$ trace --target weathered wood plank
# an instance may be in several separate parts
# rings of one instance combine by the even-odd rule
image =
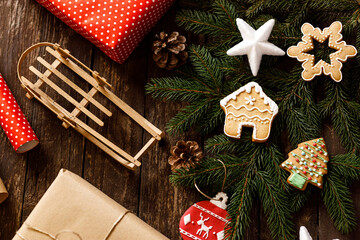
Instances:
[[[182,215],[191,205],[199,200],[199,194],[194,190],[173,187],[169,181],[170,167],[168,160],[170,148],[180,139],[191,140],[197,140],[201,145],[201,137],[194,138],[193,133],[186,136],[179,136],[175,137],[167,135],[160,143],[155,145],[153,149],[144,154],[141,172],[141,179],[139,211],[139,217],[171,239],[181,239],[178,229],[180,219]],[[183,104],[172,102],[155,101],[149,94],[145,99],[145,117],[156,126],[165,131],[165,125],[178,111]],[[148,36],[146,40],[148,48],[146,53],[148,57],[148,82],[153,77],[161,77],[169,75],[169,71],[160,69],[153,61],[151,55],[151,45],[155,34],[163,31],[170,32],[176,30],[174,21],[176,9],[176,4],[165,15]],[[144,141],[150,139],[148,135],[144,133]]]
[[[34,99],[28,102],[32,103],[31,114],[32,124],[40,140],[40,145],[28,154],[28,159],[26,181],[24,197],[22,222],[25,220],[49,186],[53,181],[61,168],[66,168],[78,174],[82,174],[84,141],[82,136],[72,129],[66,129],[61,126],[62,122],[56,116],[40,103]],[[21,15],[25,19],[32,19],[33,23],[22,31],[27,34],[27,41],[23,41],[19,48],[19,54],[32,44],[42,41],[57,42],[65,48],[75,52],[77,56],[82,61],[87,64],[91,64],[91,58],[92,44],[83,38],[71,29],[35,1],[23,2],[21,0],[22,8],[29,9]],[[70,107],[66,100],[55,94],[55,92],[50,92],[50,87],[45,85],[41,88],[49,94],[53,94],[55,100],[63,106]],[[37,51],[27,57],[27,62],[31,61],[36,67],[40,67],[40,63],[36,63],[35,57],[40,55]],[[60,66],[58,70],[69,76],[74,76],[70,71],[65,69]],[[25,76],[33,76],[29,79],[37,79],[24,67],[23,72]],[[65,83],[57,79],[59,86],[64,89],[70,89]],[[24,100],[24,89],[18,92]],[[41,49],[41,53],[45,54],[45,49]],[[76,91],[69,91],[72,96]],[[55,76],[52,76],[54,80],[56,80]]]
[[[317,239],[318,235],[318,218],[319,220],[318,213],[318,207],[319,201],[321,201],[319,194],[319,193],[316,189],[309,198],[307,202],[301,211],[295,214],[294,215],[295,228],[294,229],[296,234],[299,238],[299,230],[301,226],[305,226],[311,234],[313,238],[313,239]]]
[[[359,224],[355,231],[347,235],[341,235],[336,229],[333,223],[321,198],[320,197],[319,206],[319,239],[334,239],[338,238],[342,240],[348,240],[359,239],[360,229]],[[335,132],[328,122],[324,127],[324,136],[326,140],[327,148],[329,152],[330,156],[330,162],[332,156],[345,153],[345,149],[341,145],[339,139]],[[360,197],[360,188],[356,187],[357,183],[358,182],[354,182],[351,188],[352,192],[352,197],[356,207],[357,218],[359,221]]]
[[[133,171],[129,170],[104,153],[91,143],[87,142],[86,147],[84,169],[84,178],[99,188],[108,195],[123,206],[136,213],[138,212],[138,198],[140,169]],[[143,42],[132,54],[125,63],[121,65],[113,61],[99,50],[96,48],[93,69],[100,73],[101,76],[106,78],[115,90],[116,95],[136,111],[142,115],[144,111],[144,90],[143,85],[146,80],[146,71],[140,69],[146,69],[147,62],[143,55],[146,50],[146,42]],[[106,107],[110,106],[110,110],[113,114],[110,118],[106,116],[103,118],[105,125],[102,129],[89,121],[89,125],[107,137],[125,151],[134,156],[143,146],[142,138],[143,130],[136,122],[129,117],[121,110],[104,98],[101,94],[97,94],[95,98]],[[101,113],[95,107],[90,105],[90,110],[100,115]],[[139,158],[141,162],[147,161],[147,158]]]
[[[244,239],[247,240],[255,240],[259,239],[260,240],[262,226],[261,225],[261,212],[260,203],[258,199],[255,199],[251,210],[251,214],[250,216],[251,220],[248,228],[246,231]]]
[[[13,93],[24,113],[27,117],[33,126],[31,111],[33,104],[25,99],[25,93],[21,87],[16,75],[16,64],[24,45],[27,45],[37,37],[31,34],[25,38],[23,34],[31,31],[30,27],[36,20],[27,21],[29,25],[25,25],[22,16],[34,11],[33,3],[17,1],[0,1],[0,15],[2,20],[0,26],[0,55],[3,60],[0,65],[0,71],[7,82],[9,87]],[[27,154],[16,154],[2,129],[0,131],[0,149],[0,175],[4,182],[9,192],[9,197],[4,203],[0,205],[0,239],[8,240],[12,238],[21,223],[22,208],[26,170],[26,164]]]
[[[194,203],[199,201],[199,195],[194,189],[176,188],[169,183],[169,175],[171,172],[170,165],[168,164],[169,150],[179,139],[195,140],[192,136],[180,137],[172,137],[167,135],[159,144],[155,145],[153,149],[144,154],[141,172],[141,182],[140,195],[139,216],[149,224],[164,234],[171,239],[181,239],[178,229],[180,219],[183,213]],[[154,101],[148,95],[146,103],[146,117],[161,129],[165,129],[165,124],[176,114],[180,104],[174,103]]]
[[[168,71],[159,69],[152,61],[150,48],[154,34],[164,30],[168,32],[180,30],[173,21],[178,5],[172,8],[123,65],[117,64],[34,1],[0,1],[0,17],[7,20],[0,23],[0,55],[3,60],[0,65],[0,70],[41,141],[40,145],[28,154],[15,154],[3,131],[0,131],[0,171],[0,175],[9,191],[10,196],[0,207],[0,239],[10,240],[56,176],[60,168],[64,167],[82,176],[119,203],[136,213],[145,221],[172,239],[181,239],[178,229],[178,225],[181,215],[195,202],[199,201],[199,194],[194,190],[174,188],[169,182],[170,167],[167,162],[170,147],[180,138],[200,140],[192,134],[177,137],[167,136],[165,140],[157,144],[141,157],[142,167],[134,172],[127,169],[108,156],[93,144],[84,140],[80,134],[71,129],[65,130],[56,116],[35,100],[30,101],[25,97],[25,93],[16,77],[16,62],[23,50],[35,43],[42,41],[58,42],[88,66],[92,66],[113,85],[117,95],[156,126],[163,130],[171,117],[175,115],[183,105],[178,103],[155,101],[144,93],[144,85],[152,77],[168,76]],[[145,131],[123,113],[113,106],[109,109],[115,113],[110,119],[90,104],[89,109],[106,124],[103,128],[96,126],[97,130],[101,131],[123,149],[134,155],[150,137]],[[340,235],[335,229],[318,192],[315,192],[301,212],[294,215],[296,233],[301,225],[305,225],[315,240],[339,238],[343,240],[356,239],[360,232],[360,226],[350,235]],[[261,211],[259,201],[255,200],[253,209],[251,228],[248,232],[247,239],[270,239],[269,231],[266,225],[266,219]],[[331,128],[325,126],[324,136],[331,154],[343,153],[338,140]],[[351,189],[358,219],[360,217],[360,190],[355,182]],[[101,97],[95,96],[103,105],[109,105],[108,101],[100,101]],[[58,101],[66,105],[64,100],[59,97]],[[96,127],[91,120],[87,120],[91,126]],[[197,37],[192,37],[191,42],[197,41]],[[29,56],[33,60],[37,53]],[[61,72],[70,73],[61,68]],[[76,93],[70,90],[71,95]],[[59,86],[66,88],[65,84]]]

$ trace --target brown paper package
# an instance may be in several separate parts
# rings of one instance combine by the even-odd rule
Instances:
[[[63,239],[70,240],[169,240],[167,238],[144,222],[135,215],[120,205],[83,179],[68,170],[62,169],[55,180],[46,192],[15,236],[12,240],[50,240],[54,239],[63,240]]]
[[[1,203],[8,197],[8,193],[1,179],[0,180],[0,203]]]

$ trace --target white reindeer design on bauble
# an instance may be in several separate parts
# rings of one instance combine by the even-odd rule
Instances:
[[[209,232],[213,227],[214,226],[209,226],[209,227],[205,225],[205,222],[209,220],[210,217],[209,217],[205,219],[203,219],[203,216],[201,212],[200,214],[201,220],[197,221],[197,224],[201,226],[198,230],[196,234],[201,236],[201,235],[203,231],[205,232],[203,236],[203,237],[207,239],[209,234]]]

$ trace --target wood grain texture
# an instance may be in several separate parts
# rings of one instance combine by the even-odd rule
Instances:
[[[171,146],[175,145],[179,139],[194,140],[201,143],[201,138],[195,138],[194,134],[189,133],[187,136],[176,136],[166,135],[164,139],[159,144],[155,146],[153,151],[150,151],[144,154],[143,159],[144,159],[141,171],[141,180],[139,206],[139,216],[145,221],[171,239],[181,239],[178,229],[180,219],[182,215],[191,205],[199,200],[198,194],[193,190],[179,188],[175,188],[170,184],[168,176],[171,172],[170,166],[168,162],[169,153]],[[184,104],[174,102],[154,101],[151,96],[147,95],[145,99],[145,117],[161,129],[165,129],[166,124],[178,111]],[[158,68],[152,59],[151,45],[155,34],[163,31],[170,32],[175,30],[174,26],[176,26],[174,21],[177,5],[174,5],[165,15],[153,29],[147,39],[147,51],[148,65],[147,70],[148,72],[147,81],[154,77],[162,77],[169,76],[171,72]],[[145,134],[143,139],[146,141],[150,138]]]
[[[23,97],[25,93],[22,89],[16,77],[16,65],[17,59],[23,46],[29,43],[38,36],[33,36],[23,40],[21,33],[27,29],[22,25],[24,14],[29,14],[33,15],[34,8],[29,6],[29,3],[23,4],[19,2],[0,1],[0,14],[1,18],[0,31],[0,54],[3,60],[1,62],[0,71],[5,79],[22,109],[26,117],[31,121],[32,103],[28,101]],[[2,150],[0,153],[0,174],[9,192],[9,198],[1,205],[0,216],[0,239],[11,239],[18,227],[20,228],[23,204],[23,199],[26,174],[27,160],[27,154],[17,155],[2,130],[0,134],[1,139],[0,146]],[[23,12],[25,7],[29,7],[26,13]],[[32,25],[32,19],[28,23]]]
[[[24,221],[53,181],[61,168],[65,168],[78,174],[82,173],[82,165],[84,142],[83,137],[75,131],[71,129],[66,129],[60,125],[63,123],[49,110],[37,101],[26,99],[33,104],[31,111],[32,117],[32,124],[37,135],[41,141],[40,145],[28,154],[26,177],[22,219]],[[33,27],[32,31],[28,33],[29,42],[17,51],[20,53],[33,44],[43,41],[56,42],[63,46],[66,46],[70,51],[74,50],[79,55],[79,59],[87,64],[91,64],[91,55],[92,45],[82,39],[82,37],[69,28],[58,19],[53,17],[49,12],[34,1],[26,1],[27,4],[26,9],[33,9],[24,18],[33,18]],[[37,67],[41,66],[35,61],[35,53],[27,57],[27,61],[32,63]],[[70,107],[66,100],[54,94],[54,99],[60,103]],[[26,76],[33,76],[28,79],[37,79],[25,67],[22,73]],[[67,85],[63,81],[58,81],[59,86],[66,89]],[[44,84],[43,91],[50,91],[50,87]],[[24,99],[25,90],[22,90],[19,98]],[[65,74],[71,75],[70,71],[64,69]],[[45,49],[41,49],[41,53],[45,53]],[[23,32],[28,32],[24,28]],[[31,34],[35,36],[30,38]],[[75,93],[72,90],[70,94]]]
[[[2,130],[0,130],[0,174],[9,192],[9,197],[0,207],[0,240],[10,240],[55,178],[60,168],[67,168],[83,177],[123,206],[138,214],[139,217],[171,239],[181,239],[178,229],[180,217],[193,203],[200,200],[198,192],[189,189],[175,188],[169,183],[168,176],[171,171],[167,162],[170,147],[180,139],[195,140],[204,145],[203,139],[192,132],[182,136],[166,136],[164,140],[150,149],[141,159],[142,167],[133,172],[125,168],[71,128],[66,129],[61,126],[61,121],[53,114],[37,101],[25,98],[25,93],[16,77],[16,63],[22,52],[32,44],[42,41],[57,42],[88,66],[97,71],[113,85],[116,93],[119,97],[156,126],[163,130],[166,124],[185,104],[172,102],[154,101],[151,96],[145,95],[144,86],[153,77],[169,76],[170,72],[158,68],[151,58],[151,45],[154,34],[164,30],[168,32],[179,30],[188,37],[190,43],[203,42],[203,38],[189,35],[177,27],[174,21],[175,15],[179,8],[179,4],[175,4],[165,15],[136,49],[127,61],[120,66],[33,0],[17,1],[0,0],[0,70],[18,102],[41,141],[40,145],[27,154],[16,154]],[[81,118],[101,133],[108,137],[126,151],[134,156],[150,137],[141,127],[100,95],[93,97],[114,113],[110,119],[90,104],[87,108],[105,122],[103,128],[81,114]],[[360,226],[352,233],[345,236],[339,235],[332,223],[322,202],[319,192],[315,191],[302,211],[294,215],[296,234],[300,226],[305,225],[314,239],[326,240],[338,237],[343,240],[357,239],[360,233]],[[253,202],[251,224],[246,236],[248,240],[271,239],[259,198]],[[344,153],[331,127],[327,124],[324,128],[324,136],[331,154]],[[360,216],[360,189],[357,182],[351,187],[358,219]],[[34,58],[44,52],[29,55],[29,61],[36,62]],[[90,90],[89,84],[75,82],[84,89]],[[62,67],[61,71],[71,79],[71,72]],[[65,100],[60,97],[55,100],[67,105]],[[287,153],[292,147],[284,146],[283,152]],[[67,84],[59,82],[60,86],[65,88]],[[25,68],[23,73],[31,74]],[[71,94],[76,95],[74,91],[69,90]],[[66,105],[72,110],[74,106]],[[35,77],[29,80],[37,81]],[[45,90],[51,91],[45,86]]]
[[[92,143],[87,143],[85,152],[84,173],[84,177],[112,198],[130,210],[136,213],[138,212],[138,203],[140,168],[134,171],[130,171],[119,164],[113,159],[103,154]],[[97,71],[111,83],[115,89],[115,94],[119,97],[140,114],[144,113],[144,90],[143,85],[146,78],[146,71],[138,71],[141,69],[146,69],[146,58],[143,58],[142,53],[145,45],[141,44],[132,54],[130,59],[121,65],[114,62],[99,50],[95,49],[94,65],[93,69]],[[110,109],[114,116],[105,119],[105,127],[101,128],[92,124],[89,125],[100,132],[102,132],[121,148],[133,156],[140,150],[143,145],[142,139],[143,133],[143,129],[133,120],[113,104]],[[96,99],[106,106],[110,105],[108,101],[103,102],[104,98],[99,94]],[[92,105],[91,111],[100,113]],[[141,157],[140,161],[147,161]]]

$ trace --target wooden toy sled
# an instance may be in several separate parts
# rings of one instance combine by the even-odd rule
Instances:
[[[105,78],[101,77],[98,72],[92,70],[77,59],[71,55],[69,51],[62,48],[57,44],[42,42],[34,45],[27,49],[21,56],[18,63],[17,70],[18,77],[21,82],[22,86],[27,92],[26,96],[30,99],[34,97],[56,114],[59,119],[63,121],[64,128],[72,127],[81,134],[123,165],[128,168],[133,170],[140,166],[139,158],[155,143],[163,137],[164,133],[148,121],[114,94],[109,88],[112,88]],[[123,111],[136,122],[152,136],[151,138],[134,157],[126,152],[78,118],[81,113],[84,114],[100,126],[104,126],[104,122],[86,108],[89,103],[95,106],[108,117],[112,117],[112,112],[107,108],[97,101],[93,96],[99,92]],[[44,74],[33,66],[28,67],[38,78],[37,82],[33,83],[21,75],[21,67],[26,56],[34,50],[41,47],[45,47],[47,53],[53,56],[55,59],[52,63],[48,63],[43,57],[37,57],[37,61],[46,68]],[[91,90],[87,92],[81,88],[57,69],[62,63],[92,86]],[[46,84],[76,107],[70,112],[56,102],[41,89],[43,84]],[[70,87],[84,98],[80,101],[76,100],[49,78],[52,74],[62,80]]]

